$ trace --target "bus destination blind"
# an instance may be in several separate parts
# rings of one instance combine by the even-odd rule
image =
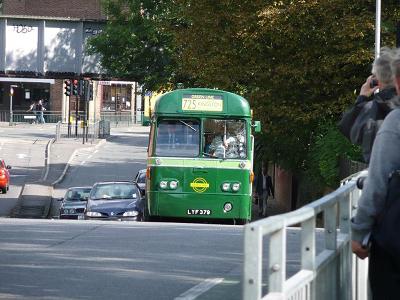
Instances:
[[[205,95],[191,94],[187,94],[182,96],[182,111],[210,111],[223,112],[223,100],[222,96],[218,95]]]

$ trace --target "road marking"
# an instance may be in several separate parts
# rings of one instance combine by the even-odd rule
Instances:
[[[85,160],[81,162],[80,165],[82,165],[86,163],[86,161]]]
[[[27,154],[22,153],[18,153],[20,154],[17,154],[17,156],[19,159],[23,159],[27,157]]]
[[[223,278],[210,278],[205,280],[201,283],[193,287],[174,299],[175,300],[193,300],[197,298],[199,296],[209,290],[216,285],[220,283],[225,279]]]

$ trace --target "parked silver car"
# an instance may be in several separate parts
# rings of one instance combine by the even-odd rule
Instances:
[[[60,206],[59,213],[60,219],[84,219],[84,212],[86,207],[86,203],[90,194],[92,187],[86,186],[84,187],[72,187],[67,190],[64,197],[58,200],[62,201]]]
[[[141,195],[143,196],[145,195],[146,183],[146,169],[142,169],[140,170],[139,170],[134,179],[134,180],[138,185],[140,189]]]

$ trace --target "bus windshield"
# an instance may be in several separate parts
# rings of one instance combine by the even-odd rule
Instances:
[[[163,120],[158,123],[155,153],[157,156],[178,157],[197,157],[199,154],[200,121],[191,119],[181,119],[177,120]]]
[[[209,119],[205,119],[203,127],[204,129],[203,137],[204,145],[203,154],[205,157],[218,158],[223,158],[242,159],[247,158],[247,140],[245,124],[245,120],[229,120]]]

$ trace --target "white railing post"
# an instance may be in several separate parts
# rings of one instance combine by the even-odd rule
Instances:
[[[269,292],[274,293],[282,293],[284,289],[284,283],[286,279],[286,226],[283,226],[281,229],[275,232],[270,235],[269,248],[269,262],[268,275],[268,287]]]
[[[364,261],[356,261],[357,267],[352,263],[350,218],[360,195],[353,178],[335,191],[295,211],[254,222],[245,226],[245,252],[243,290],[243,299],[248,300],[259,299],[278,300],[315,300],[322,299],[365,300],[368,294],[366,273],[365,269],[360,271],[365,265]],[[300,247],[301,261],[300,270],[286,279],[287,228],[301,223],[301,243]],[[324,215],[324,231],[322,236],[316,228],[316,216],[322,211]],[[323,249],[317,253],[316,241],[318,236],[322,238]],[[263,297],[263,287],[267,280],[262,278],[263,275],[268,277],[268,293]],[[263,245],[269,240],[269,247],[267,257],[263,258]],[[352,282],[351,276],[357,273]],[[289,235],[291,244],[293,239]]]
[[[315,215],[314,217],[303,222],[302,221],[301,228],[301,268],[307,270],[311,270],[309,271],[315,272],[316,266],[316,249],[315,226]],[[310,299],[316,299],[315,290],[315,284],[311,283],[310,286]]]
[[[261,299],[262,293],[262,236],[261,227],[257,226],[252,226],[251,225],[245,226],[244,239],[244,265],[243,288],[243,299],[250,300],[257,300]]]

